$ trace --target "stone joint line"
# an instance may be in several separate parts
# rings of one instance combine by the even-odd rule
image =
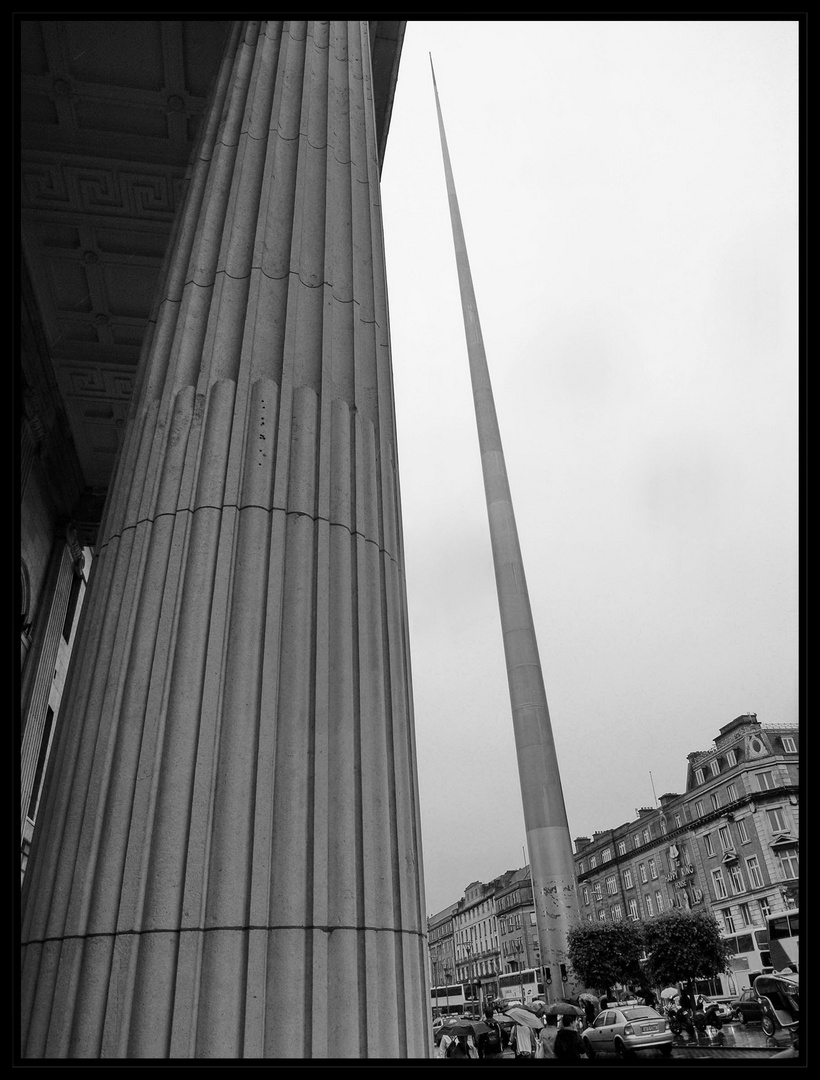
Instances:
[[[377,541],[373,540],[356,530],[351,529],[343,523],[333,521],[321,515],[310,515],[303,511],[291,510],[275,506],[268,508],[261,504],[248,503],[240,506],[236,504],[225,504],[221,505],[203,504],[194,508],[183,507],[176,510],[163,512],[153,517],[147,517],[140,519],[133,524],[124,526],[121,531],[111,535],[100,547],[100,553],[115,539],[121,539],[125,532],[136,529],[140,524],[153,524],[165,517],[174,517],[180,513],[194,514],[200,510],[207,509],[221,510],[234,509],[241,513],[244,509],[261,509],[267,513],[282,512],[287,516],[298,516],[307,517],[315,522],[324,521],[333,527],[339,527],[345,529],[353,537],[359,537],[365,542],[376,546],[380,554],[384,554],[398,567],[397,559],[386,549],[380,546]]]
[[[231,931],[243,933],[251,931],[318,931],[329,934],[339,930],[361,932],[381,932],[422,938],[426,937],[426,931],[389,926],[342,924],[332,926],[315,924],[249,924],[247,925],[229,925],[167,928],[137,929],[58,935],[21,942],[21,947],[25,948],[31,945],[41,945],[57,942],[77,941],[135,936],[139,937],[157,934],[203,933]]]
[[[305,282],[297,271],[289,271],[281,276],[268,275],[262,266],[252,266],[247,274],[240,276],[234,276],[224,269],[216,271],[214,281],[206,284],[199,283],[193,279],[187,279],[183,284],[183,289],[190,285],[205,289],[212,288],[218,275],[222,274],[234,281],[241,281],[250,279],[254,270],[258,271],[270,281],[282,281],[291,276],[296,276],[303,286],[310,289],[328,287],[334,289],[333,283],[325,280],[315,285]],[[334,295],[334,299],[339,303],[348,303],[360,305],[360,301],[352,296],[348,301]],[[166,295],[163,301],[180,304],[182,300]],[[361,320],[365,325],[370,324],[379,326],[378,320]]]
[[[354,165],[354,159],[341,159],[336,156],[334,146],[327,141],[320,145],[313,144],[305,132],[300,131],[296,136],[285,136],[279,132],[278,128],[270,127],[264,135],[254,136],[247,127],[240,131],[236,142],[228,143],[220,139],[214,144],[224,148],[235,149],[239,147],[243,136],[258,143],[267,142],[269,137],[272,133],[277,135],[282,142],[296,142],[303,138],[312,149],[321,150],[332,149],[333,153],[333,158],[339,165]],[[200,161],[209,162],[213,160],[213,152],[208,157],[200,156]],[[365,184],[369,184],[369,179],[365,179],[358,182]],[[358,176],[353,178],[359,180]]]

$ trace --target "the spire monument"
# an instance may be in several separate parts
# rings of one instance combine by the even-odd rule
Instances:
[[[493,395],[434,72],[433,79],[458,273],[495,570],[525,824],[542,967],[550,981],[544,990],[552,1000],[568,992],[574,979],[567,958],[567,934],[579,911],[570,836],[547,700]]]

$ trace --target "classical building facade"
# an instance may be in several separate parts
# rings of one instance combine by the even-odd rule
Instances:
[[[657,808],[640,808],[634,821],[575,841],[582,916],[587,920],[649,919],[673,907],[713,910],[728,941],[744,953],[743,940],[764,929],[766,916],[796,906],[799,887],[799,775],[798,735],[797,726],[761,724],[755,714],[743,714],[722,727],[711,749],[689,753],[684,794],[662,794]]]
[[[749,962],[744,954],[753,952],[766,961],[766,917],[797,907],[799,890],[799,752],[797,725],[761,724],[755,714],[742,714],[721,728],[711,748],[688,755],[684,793],[662,794],[658,806],[637,809],[635,820],[575,840],[575,864],[582,919],[588,921],[647,920],[673,908],[712,910],[736,955],[726,990],[741,989]],[[468,977],[466,945],[491,940],[477,934],[478,917],[492,913],[498,946],[496,970],[506,972],[540,966],[528,866],[503,876],[490,885],[473,882],[454,908],[453,931],[459,977]],[[440,923],[437,939],[440,950],[445,924]],[[472,914],[481,903],[478,916]]]
[[[404,29],[398,21],[23,21],[20,25],[22,100],[22,298],[23,685],[32,687],[24,713],[23,802],[31,806],[48,718],[46,623],[62,632],[84,548],[94,553],[53,737],[22,888],[22,1054],[29,1058],[428,1057],[429,1050],[423,885],[379,180]]]

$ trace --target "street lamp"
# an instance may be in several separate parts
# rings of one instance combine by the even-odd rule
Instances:
[[[523,944],[520,938],[516,938],[512,943],[513,947],[515,951],[517,968],[520,976],[522,971],[521,956],[523,949]],[[519,978],[519,987],[521,1004],[524,1004],[523,978]]]

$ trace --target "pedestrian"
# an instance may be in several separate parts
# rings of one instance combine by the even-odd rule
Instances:
[[[478,1058],[498,1060],[503,1059],[504,1036],[501,1026],[493,1017],[493,1008],[485,1005],[484,1012],[484,1023],[489,1030],[480,1034],[477,1041]]]
[[[447,1048],[444,1056],[448,1059],[471,1058],[477,1058],[478,1054],[476,1049],[472,1042],[471,1038],[466,1035],[457,1035],[451,1041]]]
[[[535,1056],[536,1046],[535,1036],[530,1027],[517,1023],[514,1029],[512,1038],[514,1045],[515,1060],[524,1060],[533,1058]]]
[[[545,1025],[539,1033],[538,1044],[536,1051],[536,1057],[542,1059],[555,1059],[554,1044],[557,1033],[557,1017],[547,1015]]]
[[[583,1044],[576,1025],[576,1017],[564,1014],[560,1028],[556,1035],[554,1045],[554,1055],[557,1059],[568,1062],[578,1061],[584,1053]]]
[[[592,1001],[588,1000],[584,1000],[584,1007],[587,1024],[591,1026],[594,1022],[597,1012],[596,1008]]]

